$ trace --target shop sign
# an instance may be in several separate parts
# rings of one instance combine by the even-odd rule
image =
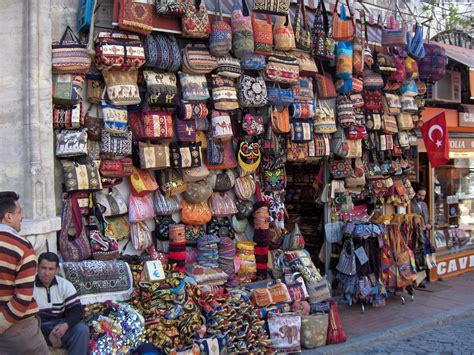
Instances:
[[[444,256],[437,259],[437,267],[430,269],[430,280],[433,281],[437,280],[441,278],[447,278],[455,276],[470,271],[474,271],[474,250],[471,251],[453,255]]]
[[[474,139],[470,138],[449,138],[449,141],[450,149],[474,149]]]
[[[459,112],[459,127],[474,127],[474,112]]]

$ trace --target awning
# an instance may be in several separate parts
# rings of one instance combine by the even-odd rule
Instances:
[[[446,49],[446,55],[450,58],[467,66],[469,69],[474,70],[474,50],[472,49],[465,48],[447,44],[440,42],[432,42]]]

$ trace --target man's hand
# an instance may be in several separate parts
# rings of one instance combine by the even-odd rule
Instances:
[[[59,338],[62,338],[69,328],[67,323],[60,323],[62,324],[58,324],[55,328],[54,327],[51,333],[55,336]]]
[[[431,224],[426,224],[426,228],[427,230],[431,230],[432,227]]]

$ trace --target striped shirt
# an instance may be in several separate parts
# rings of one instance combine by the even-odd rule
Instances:
[[[39,308],[39,315],[43,324],[44,323],[53,320],[63,319],[68,325],[70,329],[81,320],[82,314],[82,306],[77,294],[76,290],[72,283],[62,277],[56,276],[48,287],[44,286],[39,277],[37,275],[35,282],[34,293],[34,297],[38,304]]]
[[[0,327],[7,329],[15,323],[33,316],[38,312],[38,307],[33,297],[33,290],[37,264],[35,252],[29,241],[25,238],[19,235],[10,227],[0,223]]]

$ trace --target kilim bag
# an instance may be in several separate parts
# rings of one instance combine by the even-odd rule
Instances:
[[[271,113],[272,117],[271,119],[272,123],[271,127],[275,133],[288,133],[290,130],[290,126],[289,111],[287,107],[275,106],[271,108]]]
[[[158,14],[167,15],[171,15],[180,17],[184,15],[186,11],[187,7],[186,6],[185,0],[157,0],[156,3],[156,11]]]
[[[62,130],[57,133],[56,138],[56,147],[55,154],[57,158],[77,157],[86,156],[88,153],[87,134],[87,130]]]
[[[315,134],[314,137],[313,141],[310,141],[309,144],[310,152],[310,156],[319,157],[329,156],[331,152],[330,149],[330,135],[328,134]],[[313,144],[314,148],[314,152],[315,153],[311,154],[311,144]]]
[[[253,34],[252,19],[249,13],[249,10],[247,6],[246,0],[237,1],[234,1],[231,20],[232,34],[232,50],[234,55],[238,58],[244,58],[245,56],[254,52],[254,39]]]
[[[187,74],[182,72],[178,72],[180,80],[182,93],[184,101],[205,101],[210,97],[209,92],[207,85],[207,81],[205,75],[199,75]]]
[[[211,31],[209,18],[205,2],[204,0],[186,0],[186,10],[181,19],[181,23],[182,33],[183,37],[190,38],[208,38]],[[196,10],[196,5],[199,7]]]
[[[170,167],[170,155],[169,146],[165,145],[154,145],[147,143],[139,142],[138,144],[139,148],[140,166],[143,169],[162,169]]]
[[[170,197],[165,197],[160,190],[156,190],[154,194],[154,199],[153,199],[155,211],[158,216],[164,216],[171,215],[180,211],[181,209],[181,204],[179,200],[176,196]]]
[[[294,100],[294,95],[291,88],[281,88],[279,84],[275,84],[274,86],[267,86],[267,94],[268,104],[278,106],[285,107],[290,105]]]
[[[258,54],[249,54],[244,57],[240,62],[241,66],[242,69],[247,70],[261,70],[265,68],[266,60],[264,55]]]
[[[132,166],[133,168],[132,158],[122,158],[114,160],[101,159],[99,169],[101,177],[114,178],[120,178],[132,175],[133,171]]]
[[[295,102],[290,105],[289,109],[289,113],[292,118],[303,119],[307,119],[315,117],[316,113],[316,108],[314,103],[309,101],[305,102]]]
[[[109,188],[111,189],[98,191],[94,195],[95,202],[100,205],[102,213],[104,217],[110,217],[123,215],[128,213],[128,209],[127,204],[121,195],[117,188]]]
[[[344,243],[336,269],[343,274],[351,276],[356,275],[356,258],[354,250],[354,243],[352,239],[347,239]]]
[[[102,131],[100,146],[100,152],[103,153],[116,156],[128,156],[132,155],[132,132],[130,131],[125,135],[114,135],[106,131]]]
[[[326,133],[330,134],[337,131],[334,109],[329,106],[326,100],[319,100],[319,105],[316,109],[316,113],[315,117],[313,121],[314,125],[314,133]]]
[[[144,138],[149,139],[169,139],[173,138],[174,134],[173,123],[172,117],[170,113],[162,111],[151,111],[147,112],[144,112],[143,116]]]
[[[306,52],[310,52],[312,48],[311,29],[306,14],[304,0],[297,0],[297,7],[295,13],[295,24],[294,22],[296,48]]]
[[[298,84],[299,80],[299,68],[298,59],[291,57],[284,56],[278,55],[272,55],[267,58],[267,63],[264,74],[266,80],[271,81],[293,85]]]
[[[352,76],[353,62],[352,64],[353,51],[352,42],[337,42],[336,59],[337,57],[336,64],[336,74],[339,78],[344,79],[350,79]]]
[[[177,119],[175,120],[176,128],[176,137],[178,141],[183,142],[194,142],[196,139],[196,121],[194,120],[185,120]]]
[[[299,83],[296,85],[292,86],[292,90],[294,95],[294,101],[311,101],[314,99],[313,82],[313,78],[311,77],[300,76],[299,79]]]
[[[376,130],[380,130],[382,127],[382,121],[380,113],[376,112],[368,112],[366,118],[366,126],[368,130],[372,130],[372,131]]]
[[[396,114],[400,113],[401,107],[401,105],[400,96],[393,94],[389,93],[385,93],[385,95],[383,99],[384,111],[386,113],[392,114]]]
[[[393,116],[388,114],[384,114],[382,118],[383,124],[383,130],[386,134],[390,134],[390,135],[394,134],[398,132],[398,128],[396,118]]]
[[[273,28],[273,33],[274,49],[281,51],[288,51],[292,50],[296,48],[295,37],[289,15],[284,16],[278,16],[276,19],[275,24]]]
[[[315,60],[314,59],[309,53],[301,51],[293,51],[290,56],[294,56],[298,60],[299,64],[299,71],[301,75],[306,76],[313,77],[316,73],[317,75],[318,71]]]
[[[213,139],[221,140],[226,141],[224,140],[229,140],[233,137],[233,133],[231,121],[229,114],[221,111],[213,110],[212,113],[211,126],[212,124],[212,135]]]
[[[393,17],[389,17],[389,27],[382,27],[382,45],[388,47],[395,47],[399,46],[404,47],[407,43],[407,30],[406,25],[404,21],[400,27],[396,28],[396,22]]]
[[[414,127],[413,119],[411,114],[403,112],[398,115],[397,116],[398,129],[402,131],[409,130],[413,129]]]
[[[299,163],[303,163],[307,161],[309,157],[309,147],[307,142],[299,143],[289,140],[287,143],[287,160],[290,162]]]
[[[68,161],[61,161],[63,173],[64,181],[64,187],[66,192],[79,191],[92,191],[101,190],[102,186],[99,173],[97,166],[93,163],[80,164],[76,162]]]
[[[80,128],[84,126],[84,120],[83,103],[79,102],[78,104],[71,107],[69,106],[65,106],[55,105],[53,109],[53,128],[58,129],[60,128],[65,129],[76,129]]]
[[[207,74],[216,69],[218,65],[216,57],[211,54],[206,46],[201,44],[194,45],[189,43],[182,51],[183,57],[183,72],[189,74]]]
[[[211,33],[209,39],[209,43],[210,53],[215,56],[218,57],[224,56],[228,54],[232,48],[232,30],[230,25],[223,20],[222,12],[221,7],[220,0],[217,0],[217,8],[219,19],[214,21],[211,26]]]
[[[190,143],[189,145],[183,146],[171,145],[171,165],[176,168],[193,168],[200,167],[202,163],[202,155],[201,150],[200,143]]]
[[[102,74],[94,68],[94,70],[90,71],[86,74],[86,79],[87,85],[86,89],[87,101],[92,104],[100,104],[102,99],[102,94],[104,90],[105,85]]]
[[[240,78],[239,90],[238,94],[239,98],[239,102],[242,108],[257,107],[264,107],[267,103],[267,91],[265,81],[260,77],[254,77],[244,74]]]
[[[84,75],[73,75],[69,74],[61,75],[55,74],[57,75],[53,75],[53,91],[52,95],[53,99],[53,103],[61,105],[75,105],[79,103],[82,99],[82,95],[84,80]]]
[[[127,34],[114,31],[109,32],[100,32],[97,37],[95,43],[95,61],[97,69],[102,71],[107,70],[120,71],[133,69],[137,69],[144,65],[146,60],[145,51],[139,36],[134,34]]]
[[[349,127],[355,125],[355,116],[353,107],[352,102],[349,96],[345,95],[339,95],[337,98],[337,114],[339,125],[342,127]]]
[[[128,113],[126,108],[122,106],[116,106],[107,104],[104,100],[101,105],[103,116],[104,126],[102,130],[112,134],[123,135],[128,134]]]
[[[313,40],[312,44],[313,48],[312,54],[316,57],[321,58],[334,59],[334,46],[335,44],[330,31],[328,16],[326,8],[323,0],[320,0],[316,9],[312,31],[312,36]]]
[[[334,7],[335,9],[332,21],[332,34],[335,41],[340,42],[348,41],[352,41],[355,31],[353,20],[353,16],[348,0],[346,0],[347,7],[351,18],[347,18],[344,4],[341,4],[341,10],[339,14],[338,10],[338,6],[339,0],[337,0]]]
[[[353,42],[353,48],[352,63],[353,73],[357,75],[361,75],[364,70],[364,50],[366,46],[366,40],[365,36],[366,32],[365,14],[364,11],[360,11],[361,31],[361,37],[358,36],[358,32],[356,26],[358,21],[355,21],[355,30]]]
[[[330,284],[326,278],[321,279],[323,280],[309,283],[307,288],[308,290],[309,296],[309,300],[308,300],[311,304],[323,302],[331,298],[331,291]]]
[[[63,201],[62,220],[62,226],[59,239],[59,247],[61,255],[64,261],[80,261],[88,259],[92,256],[92,252],[89,241],[87,236],[78,204],[77,198],[74,194]],[[71,240],[68,233],[70,228],[73,224],[75,231],[75,237]]]
[[[293,142],[301,143],[303,142],[307,142],[313,140],[313,123],[311,122],[292,121],[291,126],[291,132],[290,137]]]
[[[369,69],[365,69],[363,73],[363,88],[367,90],[378,90],[383,89],[384,85],[384,82],[382,77],[380,73],[377,73]]]
[[[118,25],[121,30],[129,31],[147,35],[151,33],[153,29],[153,18],[154,8],[153,3],[149,0],[121,0],[118,2],[119,6],[119,16]]]
[[[374,111],[382,111],[383,109],[383,98],[382,91],[380,90],[368,90],[364,89],[363,94],[364,105],[364,109]]]
[[[239,59],[234,58],[230,55],[225,56],[217,58],[218,66],[216,73],[222,76],[234,79],[239,77],[242,73]]]
[[[209,112],[207,107],[205,103],[191,102],[181,101],[178,108],[178,112],[181,118],[187,120],[195,119],[198,120],[207,118]]]
[[[89,69],[91,64],[91,60],[88,49],[86,44],[83,44],[69,26],[67,26],[59,42],[52,42],[52,56],[51,61],[53,74],[86,74]]]
[[[175,73],[161,73],[148,70],[144,70],[143,74],[147,87],[147,102],[149,106],[166,107],[176,107],[178,104],[179,97],[178,97],[177,80]]]
[[[146,37],[144,42],[146,57],[146,66],[149,67],[159,69],[166,71],[175,72],[181,67],[181,52],[175,37],[171,35],[155,33]]]
[[[345,129],[345,134],[347,139],[350,140],[357,140],[364,139],[368,137],[368,134],[365,126],[360,126],[356,125]]]
[[[107,94],[108,98],[113,105],[135,105],[140,103],[141,101],[137,84],[138,76],[138,70],[118,71],[110,71],[104,70],[103,72],[104,80],[106,84]]]
[[[237,97],[237,92],[235,86],[234,80],[230,78],[225,77],[218,75],[212,75],[212,97],[215,110],[231,111],[239,108],[239,105]]]
[[[346,336],[341,323],[337,306],[337,302],[334,300],[330,300],[330,309],[328,317],[329,321],[327,340],[327,345],[341,343],[346,341]]]
[[[319,98],[324,99],[336,98],[337,95],[333,80],[330,74],[316,74],[315,76],[316,78],[317,90],[319,97]]]
[[[149,171],[144,169],[140,169],[133,167],[132,169],[133,171],[130,177],[131,192],[136,196],[144,196],[158,189],[158,185],[154,177]]]
[[[253,12],[259,12],[272,14],[277,15],[283,15],[285,16],[289,14],[290,6],[290,0],[274,0],[276,1],[268,0],[256,0],[254,3]]]
[[[269,15],[266,15],[266,20],[257,19],[257,15],[255,11],[252,14],[252,23],[254,39],[254,49],[255,53],[264,55],[268,55],[272,54],[273,48],[273,35],[272,26]]]

